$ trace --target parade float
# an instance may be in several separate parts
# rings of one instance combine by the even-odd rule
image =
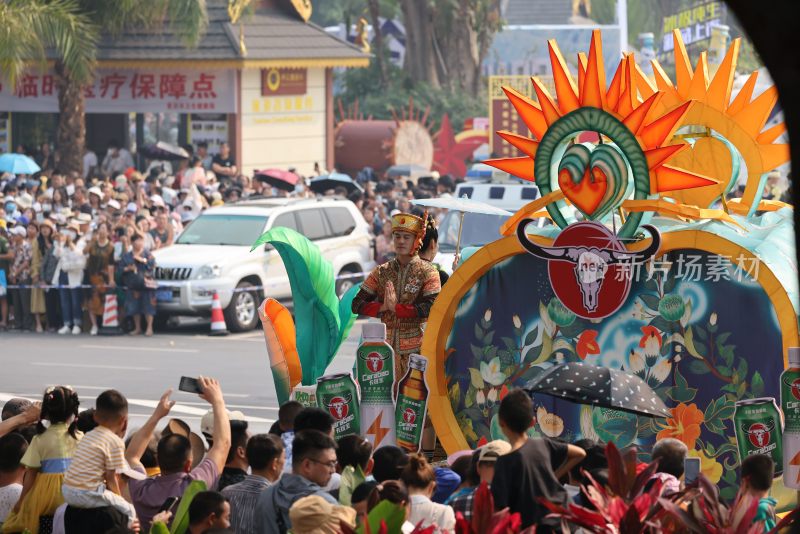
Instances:
[[[533,394],[537,421],[530,434],[572,441],[585,438],[648,451],[654,440],[672,436],[684,442],[708,479],[719,485],[723,497],[732,499],[738,487],[739,454],[733,418],[738,402],[780,395],[780,375],[786,366],[788,348],[798,345],[798,289],[792,206],[762,198],[767,173],[789,160],[788,145],[774,142],[785,130],[783,124],[763,129],[778,99],[774,87],[753,98],[756,72],[733,100],[731,92],[740,43],[734,40],[714,76],[709,77],[705,52],[693,69],[679,33],[675,33],[676,74],[673,81],[654,60],[654,78],[647,78],[630,54],[622,59],[607,84],[599,31],[594,32],[588,54],[579,54],[576,80],[553,40],[549,42],[555,96],[533,77],[538,102],[505,88],[509,100],[532,134],[530,138],[503,131],[497,133],[522,154],[485,163],[537,184],[542,195],[506,221],[498,240],[478,250],[455,270],[432,309],[421,352],[428,357],[429,411],[439,439],[448,454],[503,437],[497,418],[498,404],[511,387],[524,387],[557,363],[584,362],[637,374],[668,405],[670,417],[656,418]],[[780,420],[770,426],[736,429],[757,444],[776,436]],[[741,174],[747,179],[742,198],[731,198]],[[776,478],[776,490],[786,502],[793,497]],[[539,227],[529,222],[544,217],[553,223]],[[797,480],[798,465],[783,466]],[[593,131],[595,143],[578,142]]]
[[[599,31],[595,31],[587,54],[578,54],[576,79],[553,40],[549,44],[555,95],[534,77],[535,101],[510,88],[503,89],[532,136],[497,132],[522,155],[486,161],[490,165],[537,185],[542,195],[506,220],[497,239],[465,258],[447,282],[431,311],[421,350],[424,362],[418,381],[438,438],[448,454],[504,437],[497,418],[498,405],[511,388],[525,387],[566,364],[589,364],[634,375],[665,404],[663,417],[641,416],[619,396],[612,408],[534,393],[536,421],[529,434],[570,441],[589,439],[622,447],[637,446],[645,461],[653,441],[667,437],[680,439],[725,500],[735,497],[741,455],[755,451],[774,452],[783,422],[775,406],[790,347],[798,346],[798,281],[792,207],[779,201],[762,199],[768,173],[789,161],[788,145],[775,142],[785,130],[782,123],[764,129],[778,98],[773,87],[753,98],[757,73],[731,98],[740,42],[735,39],[711,77],[704,52],[693,69],[679,33],[675,32],[675,79],[670,78],[656,60],[649,78],[629,54],[621,60],[608,83]],[[312,392],[350,330],[352,291],[339,300],[333,291],[333,278],[311,243],[290,230],[277,228],[258,239],[276,247],[287,266],[293,290],[297,328],[287,310],[274,301],[265,301],[260,310],[279,398]],[[360,421],[361,432],[377,442],[414,418],[395,412],[395,422]],[[341,381],[343,395],[321,403],[338,416],[358,410],[350,379]],[[800,486],[800,451],[790,451],[788,462],[773,454],[790,487]],[[784,508],[796,498],[777,477],[773,493]],[[365,367],[374,372],[383,357],[366,351]],[[737,183],[745,183],[742,197],[733,198]],[[753,413],[769,416],[761,421],[746,421]],[[387,387],[384,409],[392,411]],[[800,385],[788,384],[788,391],[800,393]]]

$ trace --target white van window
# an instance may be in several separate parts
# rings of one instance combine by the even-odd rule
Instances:
[[[522,188],[521,198],[524,200],[535,200],[538,196],[538,188],[529,187]]]
[[[463,187],[458,190],[458,195],[459,197],[463,197],[472,198],[473,193],[475,188],[471,187]]]
[[[489,193],[489,198],[491,199],[500,200],[498,199],[503,199],[504,193],[506,189],[505,187],[491,187]]]
[[[344,207],[324,208],[327,216],[329,225],[330,225],[333,236],[343,236],[348,235],[354,231],[356,227],[356,223],[352,215],[348,209]]]
[[[289,228],[293,230],[298,230],[297,225],[294,213],[288,212],[277,216],[272,226],[273,228],[278,227],[284,227]]]
[[[186,245],[212,245],[235,246],[250,246],[259,237],[265,226],[266,218],[262,216],[230,214],[203,214],[192,222],[181,234],[175,244]]]
[[[323,212],[319,209],[307,209],[296,212],[301,230],[302,235],[313,241],[327,237],[327,231],[325,222],[323,218]]]

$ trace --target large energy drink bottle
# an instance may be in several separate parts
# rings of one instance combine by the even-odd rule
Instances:
[[[800,489],[800,348],[793,347],[788,349],[788,359],[789,367],[781,374],[781,408],[785,421],[785,426],[783,436],[783,466],[784,470],[783,477],[784,485],[789,488]]]
[[[772,457],[775,464],[775,476],[781,474],[783,469],[782,438],[782,423],[779,410],[773,397],[750,399],[736,402],[734,417],[735,432],[741,461],[751,454],[766,454]]]
[[[334,419],[334,438],[337,440],[347,435],[360,434],[360,420],[358,391],[350,373],[340,373],[321,377],[317,381],[316,399],[319,407],[328,411]]]
[[[393,391],[394,379],[394,351],[386,341],[386,324],[376,322],[363,324],[362,341],[356,352],[356,377],[361,393],[360,409],[363,435],[377,448],[384,445],[394,445],[396,440],[395,427],[393,419],[394,413]]]
[[[399,384],[395,415],[395,419],[397,439],[397,445],[409,452],[415,452],[419,450],[423,428],[427,410],[428,389],[425,380],[425,371],[427,367],[427,359],[420,355],[412,354],[409,360],[408,371]]]

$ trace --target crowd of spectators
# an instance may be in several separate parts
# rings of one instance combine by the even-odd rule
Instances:
[[[43,171],[31,176],[4,174],[0,181],[0,328],[79,335],[84,332],[97,335],[102,319],[106,293],[115,292],[120,303],[119,316],[130,317],[130,333],[152,335],[156,301],[153,250],[172,245],[185,227],[206,208],[246,199],[275,196],[314,197],[305,177],[292,192],[274,188],[264,181],[242,174],[225,143],[213,157],[205,144],[183,147],[192,156],[177,161],[149,160],[141,172],[135,168],[132,154],[112,140],[102,161],[91,150],[86,153],[83,173],[59,173],[52,152],[45,143],[35,156]],[[357,204],[375,235],[375,259],[381,263],[394,255],[388,220],[393,211],[411,211],[410,199],[451,193],[455,185],[451,177],[434,175],[413,182],[373,174],[369,169],[356,178],[360,187],[331,189],[318,194],[345,196]]]
[[[456,533],[458,520],[470,521],[480,512],[477,495],[481,487],[490,490],[495,509],[519,515],[519,529],[535,525],[538,532],[561,532],[561,518],[550,513],[544,502],[563,506],[570,502],[592,509],[591,495],[585,488],[596,482],[607,485],[611,468],[601,445],[584,439],[574,444],[527,435],[534,419],[532,400],[524,390],[512,390],[500,403],[498,418],[505,439],[451,455],[447,460],[432,465],[426,457],[391,445],[374,449],[366,438],[354,434],[334,441],[334,421],[329,412],[290,401],[280,407],[277,420],[268,434],[250,435],[244,414],[227,410],[221,386],[215,379],[200,377],[201,396],[211,407],[201,421],[201,438],[184,422],[169,415],[174,404],[167,390],[142,428],[128,431],[128,401],[118,390],[106,390],[97,397],[95,407],[81,412],[77,392],[68,386],[48,387],[40,404],[13,398],[3,406],[0,428],[0,528],[1,532],[64,533],[108,532],[285,534],[340,533],[382,517],[381,503],[387,501],[404,515],[396,532]],[[775,467],[767,454],[747,457],[741,466],[742,492],[759,503],[753,526],[765,532],[775,525],[775,500],[768,496]],[[661,497],[670,498],[684,490],[683,471],[688,448],[677,439],[665,439],[657,442],[651,454],[657,465],[643,492],[655,485]]]

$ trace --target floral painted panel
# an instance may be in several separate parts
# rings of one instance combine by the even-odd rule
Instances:
[[[529,432],[571,441],[582,438],[615,442],[620,448],[635,444],[647,451],[658,436],[681,439],[701,462],[701,470],[712,482],[719,483],[726,499],[734,495],[738,457],[732,421],[736,400],[763,396],[778,397],[778,378],[783,369],[781,333],[771,300],[752,277],[737,271],[718,256],[697,250],[680,250],[665,255],[650,272],[643,270],[634,281],[628,301],[615,315],[599,321],[583,320],[568,310],[554,297],[547,274],[546,261],[522,253],[493,266],[461,300],[447,346],[446,372],[452,408],[471,447],[503,436],[496,417],[499,403],[510,387],[521,387],[556,362],[578,361],[624,369],[641,377],[654,388],[673,413],[669,419],[649,419],[609,409],[584,406],[546,396],[535,395],[536,424]],[[689,257],[696,265],[716,267],[689,272],[685,269]]]

